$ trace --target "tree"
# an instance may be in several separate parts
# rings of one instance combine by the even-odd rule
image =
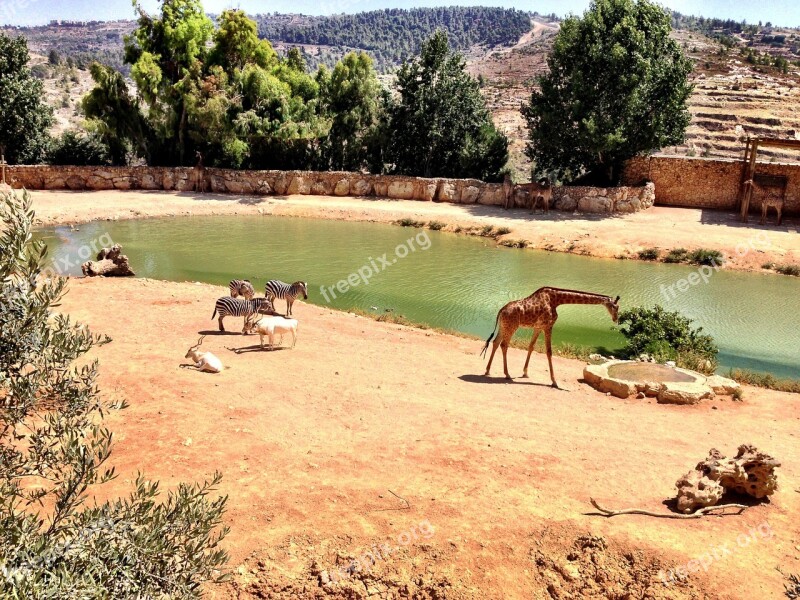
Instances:
[[[27,65],[29,58],[26,40],[21,36],[14,38],[0,33],[0,96],[3,114],[0,120],[0,149],[9,163],[36,163],[44,159],[50,140],[48,131],[53,121],[52,109],[44,102],[43,83],[33,76]]]
[[[85,360],[91,347],[111,342],[53,310],[66,291],[66,280],[44,269],[46,245],[31,239],[35,218],[27,192],[22,199],[11,193],[0,196],[0,419],[0,597],[52,599],[71,598],[197,598],[203,581],[216,580],[228,556],[218,546],[228,529],[219,527],[227,498],[209,498],[221,477],[217,474],[209,483],[182,485],[160,502],[158,482],[149,482],[140,474],[131,495],[124,499],[88,503],[88,490],[115,478],[113,467],[106,466],[112,450],[112,433],[101,421],[108,410],[125,407],[102,402],[96,384],[99,363]]]
[[[317,79],[321,89],[320,94],[325,105],[324,109],[332,120],[326,142],[327,163],[326,167],[335,170],[361,170],[369,161],[370,143],[379,120],[379,92],[380,88],[371,58],[364,52],[347,54],[335,67],[329,77],[326,70],[320,68]]]
[[[199,0],[162,0],[160,16],[156,17],[147,14],[138,2],[134,5],[139,13],[138,27],[125,41],[125,60],[132,65],[131,74],[143,98],[149,106],[149,116],[160,147],[158,152],[151,152],[152,161],[171,163],[177,155],[179,164],[183,165],[194,160],[190,139],[187,98],[197,90],[208,50],[207,45],[213,31],[213,23],[205,13]]]
[[[389,147],[386,156],[396,173],[429,177],[474,177],[492,181],[501,180],[507,158],[507,140],[494,126],[480,91],[478,82],[466,72],[463,56],[449,50],[447,34],[440,30],[424,43],[419,58],[402,65],[397,74],[397,90],[400,98],[390,104],[388,119]]]
[[[121,73],[110,67],[94,63],[89,70],[96,86],[82,99],[82,108],[89,122],[89,128],[95,132],[107,147],[112,165],[123,165],[127,163],[127,155],[129,151],[146,159],[149,165],[152,157],[151,146],[155,136],[141,112],[135,98],[131,95]]]
[[[541,89],[533,92],[529,104],[522,109],[532,138],[525,151],[540,175],[553,174],[566,179],[575,179],[585,174],[596,182],[615,183],[622,163],[633,156],[681,143],[690,120],[687,104],[692,89],[687,79],[692,67],[690,60],[684,56],[677,42],[670,38],[671,18],[665,10],[648,0],[595,0],[583,17],[570,17],[563,22],[548,60],[549,73],[539,79]]]

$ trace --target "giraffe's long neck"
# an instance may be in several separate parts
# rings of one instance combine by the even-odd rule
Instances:
[[[572,290],[563,290],[555,288],[551,290],[555,306],[566,304],[607,304],[613,300],[608,296]]]

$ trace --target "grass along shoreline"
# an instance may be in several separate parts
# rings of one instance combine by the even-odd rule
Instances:
[[[741,384],[775,391],[800,394],[800,380],[776,377],[772,374],[757,372],[748,369],[734,368],[723,374]],[[345,312],[380,322],[399,325],[485,343],[485,340],[476,335],[448,329],[430,326],[424,323],[413,321],[402,315],[391,312],[376,313],[360,309],[350,309]],[[597,362],[590,359],[591,355],[600,352],[600,348],[594,348],[568,343],[562,343],[553,347],[553,354],[560,357],[592,363]],[[529,342],[521,339],[512,339],[510,346],[517,349],[527,350]],[[543,345],[543,340],[538,340],[536,349]]]

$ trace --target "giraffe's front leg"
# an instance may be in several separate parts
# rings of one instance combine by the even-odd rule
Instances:
[[[507,363],[507,350],[509,345],[509,341],[504,339],[501,344],[501,347],[503,355],[504,371],[506,379],[511,380],[512,378],[509,373]]]
[[[528,354],[525,363],[522,378],[528,378],[528,368],[531,355],[541,330],[534,330],[532,338],[528,350]]]
[[[545,334],[546,350],[552,384],[552,387],[559,389],[558,383],[556,381],[554,374],[552,362],[552,349],[551,345],[552,329],[545,329]]]

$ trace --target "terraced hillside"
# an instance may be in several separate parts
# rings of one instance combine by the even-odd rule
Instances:
[[[779,57],[797,60],[796,48],[787,46],[774,47],[760,41],[778,35],[775,31],[761,32],[752,41],[744,37],[733,38],[736,45],[730,47],[697,31],[675,30],[673,35],[696,64],[692,77],[695,89],[689,103],[692,120],[683,145],[663,149],[662,154],[710,157],[741,158],[747,136],[761,136],[800,140],[800,71],[797,63],[787,63],[786,74],[773,65],[762,64]],[[511,48],[495,50],[470,58],[469,71],[485,82],[483,90],[498,126],[511,140],[511,167],[515,180],[526,180],[529,176],[530,165],[523,153],[528,134],[519,107],[528,100],[538,76],[547,71],[546,58],[558,29],[558,22],[547,22],[534,18],[531,31]],[[760,155],[761,159],[800,161],[800,152],[765,149]],[[748,51],[756,53],[756,64],[747,61]],[[787,31],[783,33],[788,39],[791,34]]]

